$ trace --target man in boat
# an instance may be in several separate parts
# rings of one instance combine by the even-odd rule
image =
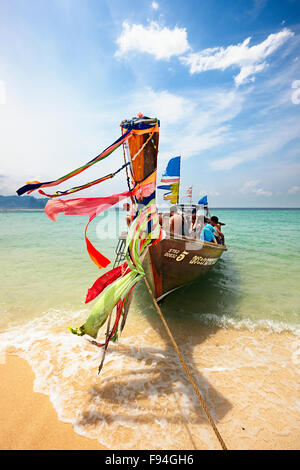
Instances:
[[[205,225],[202,230],[200,236],[200,240],[211,242],[217,244],[218,244],[218,241],[222,242],[219,244],[225,244],[225,240],[224,235],[220,230],[221,224],[225,225],[220,222],[219,223],[218,217],[214,216],[212,216]]]
[[[210,224],[214,227],[217,232],[216,234],[217,242],[220,244],[225,245],[225,239],[224,235],[221,230],[221,226],[226,224],[219,221],[218,218],[219,217],[213,216],[210,219]]]
[[[169,230],[171,235],[178,238],[179,237],[181,238],[183,234],[183,223],[184,223],[182,215],[178,214],[177,207],[173,206],[170,210]]]
[[[192,238],[199,238],[203,225],[201,219],[201,217],[197,216],[197,212],[195,208],[194,210],[193,208],[192,213],[190,228],[189,235]]]

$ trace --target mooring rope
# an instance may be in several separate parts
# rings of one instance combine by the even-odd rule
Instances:
[[[227,450],[225,443],[220,434],[207,407],[207,406],[201,395],[197,386],[188,368],[171,332],[164,317],[158,304],[153,294],[150,286],[145,276],[144,280],[152,299],[158,313],[161,319],[169,337],[174,347],[182,365],[187,375],[189,380],[192,385],[202,407],[216,435],[216,436],[220,443],[223,450]]]
[[[150,134],[149,138],[148,138],[137,152],[131,159],[132,163],[134,161],[137,156],[138,156],[148,143],[153,136],[154,135],[154,131]]]

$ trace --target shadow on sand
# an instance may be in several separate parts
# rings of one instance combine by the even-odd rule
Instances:
[[[110,414],[101,413],[92,415],[88,412],[83,414],[80,424],[85,425],[105,420],[108,424],[118,418],[123,422],[134,420],[136,425],[154,422],[164,416],[168,423],[184,426],[190,438],[191,446],[196,447],[188,425],[204,422],[207,418],[182,367],[144,283],[142,282],[136,287],[131,307],[138,320],[138,314],[152,327],[163,342],[163,348],[151,348],[141,345],[137,348],[128,347],[120,342],[118,346],[118,353],[142,362],[146,367],[124,372],[107,382],[94,386],[90,398],[92,402],[96,394],[105,404],[116,405],[116,410],[123,411],[123,405],[136,410],[138,402],[149,407],[149,413],[127,416],[119,412]],[[228,313],[232,316],[237,309],[239,301],[239,276],[229,256],[225,257],[209,272],[202,278],[172,293],[164,299],[160,306],[169,327],[201,394],[205,401],[216,424],[225,416],[232,406],[230,402],[216,390],[212,384],[202,375],[194,356],[196,347],[215,334],[220,328],[202,321],[201,315],[217,318]],[[176,404],[171,413],[162,408],[159,400],[151,400],[151,396],[156,397],[170,395]],[[184,393],[193,411],[187,415],[183,409],[177,393],[178,388],[174,387],[174,381],[180,382],[180,394]],[[145,374],[149,373],[149,364],[152,376],[145,380]],[[126,393],[122,393],[122,387],[127,389]]]

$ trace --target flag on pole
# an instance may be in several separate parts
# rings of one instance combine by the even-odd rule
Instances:
[[[191,201],[192,197],[192,186],[191,186],[187,189],[186,196],[187,197],[189,197]]]
[[[207,195],[203,196],[198,202],[198,204],[200,204],[206,206],[208,205],[207,196]]]
[[[178,203],[179,197],[179,192],[180,170],[180,161],[181,157],[180,156],[172,158],[169,162],[166,169],[162,176],[161,181],[164,184],[157,187],[159,189],[168,190],[169,192],[164,194],[164,200],[169,201],[172,205]]]
[[[177,157],[172,158],[168,163],[167,167],[161,178],[161,183],[174,183],[178,182],[179,184],[180,174],[180,161],[181,157],[177,155]]]
[[[171,205],[178,204],[179,194],[179,183],[173,183],[175,184],[171,184],[170,187],[171,191],[167,193],[164,194],[164,200],[170,202]]]

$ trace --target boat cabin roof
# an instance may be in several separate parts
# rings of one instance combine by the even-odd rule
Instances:
[[[180,212],[185,213],[192,213],[195,209],[197,213],[199,211],[203,212],[204,206],[205,205],[199,204],[178,204],[170,206],[169,212],[171,211],[175,208],[180,210]],[[158,210],[158,212],[165,212],[165,210],[162,211]]]

